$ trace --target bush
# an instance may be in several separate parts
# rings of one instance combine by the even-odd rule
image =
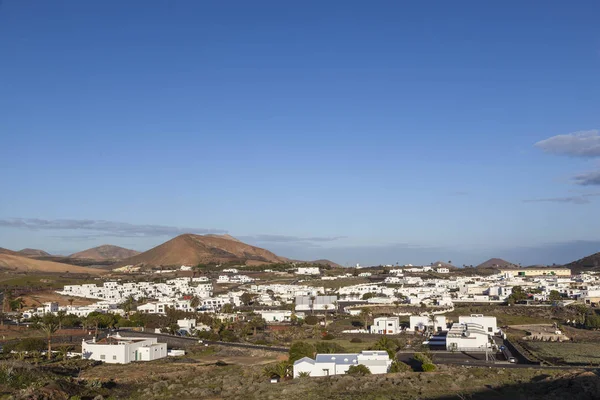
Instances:
[[[359,375],[363,376],[366,375],[370,375],[371,373],[370,369],[366,366],[362,364],[357,364],[359,365],[354,365],[350,366],[346,374],[353,375]]]
[[[391,365],[390,368],[389,372],[391,373],[395,373],[412,371],[412,368],[407,364],[403,362],[396,360],[394,360]]]
[[[319,322],[319,318],[315,316],[311,315],[308,315],[304,320],[304,322],[308,325],[315,325]]]
[[[354,338],[353,338],[349,341],[352,343],[361,343],[363,342],[362,339],[356,337]]]
[[[334,334],[328,333],[324,335],[322,339],[325,340],[331,340],[335,339],[335,336],[333,335]]]
[[[292,363],[304,357],[308,357],[312,358],[316,350],[312,344],[305,342],[300,341],[292,344],[289,351],[289,362]]]
[[[434,364],[430,363],[423,363],[421,367],[424,372],[429,372],[434,371],[436,370],[436,366]]]
[[[333,342],[325,342],[321,341],[316,343],[316,352],[318,353],[325,354],[340,353],[344,353],[348,351],[343,347],[337,343]]]
[[[413,357],[416,360],[423,364],[432,364],[432,360],[426,355],[422,353],[415,353]]]
[[[42,351],[47,349],[47,342],[40,338],[24,338],[19,341],[14,347],[14,351],[25,351],[29,352],[34,351]]]

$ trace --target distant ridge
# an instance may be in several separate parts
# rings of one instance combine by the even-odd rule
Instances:
[[[438,267],[453,268],[457,268],[457,267],[450,263],[441,261],[437,261],[431,264],[433,265],[431,266]]]
[[[28,272],[64,273],[80,273],[93,274],[95,275],[103,273],[104,271],[97,269],[59,263],[50,261],[39,260],[28,257],[8,254],[0,254],[0,270],[6,270],[10,272],[15,272],[19,273]]]
[[[320,260],[311,261],[308,263],[323,265],[329,265],[330,267],[337,268],[342,268],[342,266],[332,261],[325,259],[318,259]]]
[[[0,254],[19,255],[18,254],[18,253],[14,251],[8,249],[2,248],[0,246]]]
[[[16,252],[20,255],[30,257],[36,257],[51,256],[51,254],[45,251],[37,249],[26,248]]]
[[[104,245],[89,249],[76,253],[70,255],[69,257],[71,258],[88,259],[100,261],[121,260],[140,254],[138,251],[128,249],[117,246],[111,245]]]
[[[598,252],[575,261],[565,265],[565,267],[571,268],[574,272],[579,272],[587,270],[600,270],[600,252]]]
[[[183,234],[145,252],[121,261],[118,265],[136,265],[141,264],[157,266],[168,266],[197,265],[203,263],[223,263],[227,262],[242,263],[248,261],[249,264],[261,264],[286,262],[287,259],[278,256],[267,250],[246,244],[229,236]]]
[[[495,268],[502,268],[513,267],[517,265],[515,264],[510,262],[499,258],[492,258],[478,265],[477,266],[476,268],[486,269]]]

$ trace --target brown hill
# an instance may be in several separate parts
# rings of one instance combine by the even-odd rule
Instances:
[[[600,252],[599,252],[583,258],[572,262],[564,266],[570,268],[574,274],[575,273],[587,270],[600,270]]]
[[[26,248],[17,252],[18,254],[19,255],[29,257],[38,257],[51,256],[51,254],[45,251],[37,249]]]
[[[476,268],[484,269],[497,268],[502,268],[511,267],[515,266],[515,264],[499,258],[492,258],[478,265]]]
[[[27,257],[7,254],[0,254],[0,270],[19,272],[37,272],[60,273],[68,272],[71,273],[84,273],[97,275],[106,271],[104,271],[97,269],[83,267],[64,264],[48,261],[38,260]]]
[[[309,263],[323,265],[327,265],[333,268],[342,268],[342,266],[332,261],[325,259],[320,259],[318,260],[317,260],[309,262]]]
[[[242,263],[246,261],[251,264],[286,262],[284,258],[280,257],[269,251],[243,243],[237,240],[233,240],[215,235],[205,235],[183,234],[145,252],[122,261],[118,265],[133,265],[142,264],[158,266],[168,266],[195,265],[203,263],[213,263],[236,262]]]
[[[122,260],[140,254],[140,252],[112,245],[104,245],[89,249],[73,254],[69,256],[70,258],[87,259],[102,261],[109,260]]]
[[[239,243],[243,243],[238,239],[230,235],[226,234],[222,235],[212,234],[206,234],[205,237],[209,237],[225,239],[231,240]]]
[[[13,255],[17,255],[18,253],[14,251],[8,249],[2,248],[0,246],[0,254],[6,254]]]

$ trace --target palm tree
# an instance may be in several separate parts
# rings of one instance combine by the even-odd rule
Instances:
[[[311,305],[310,303],[311,314],[314,314],[314,304],[316,297],[314,296],[310,296]]]
[[[44,322],[40,325],[40,329],[46,334],[48,346],[47,355],[48,360],[50,360],[52,356],[52,347],[51,340],[53,335],[59,328],[59,326],[57,322],[52,319],[48,319],[48,320]]]
[[[432,326],[432,330],[434,334],[436,330],[436,316],[432,313],[427,316],[428,326]]]
[[[193,310],[195,312],[199,306],[200,304],[200,299],[199,297],[195,295],[190,300],[190,306]]]
[[[68,301],[70,307],[71,307],[73,306],[74,298],[69,298]]]
[[[324,314],[324,325],[326,329],[327,326],[327,310],[330,308],[328,304],[325,304],[323,307],[325,311]]]
[[[66,311],[62,310],[59,310],[56,314],[56,319],[58,323],[58,328],[59,330],[62,329],[62,324],[66,316]]]
[[[370,312],[368,308],[362,308],[361,311],[360,315],[361,317],[364,321],[364,325],[365,329],[368,329],[368,325],[370,316]]]

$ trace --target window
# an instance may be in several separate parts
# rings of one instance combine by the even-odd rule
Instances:
[[[100,359],[103,360],[107,359],[106,358],[106,356],[104,355],[100,355]]]
[[[117,356],[115,355],[113,355],[112,358],[113,360],[117,360]]]
[[[488,332],[493,332],[492,327],[488,327]]]

